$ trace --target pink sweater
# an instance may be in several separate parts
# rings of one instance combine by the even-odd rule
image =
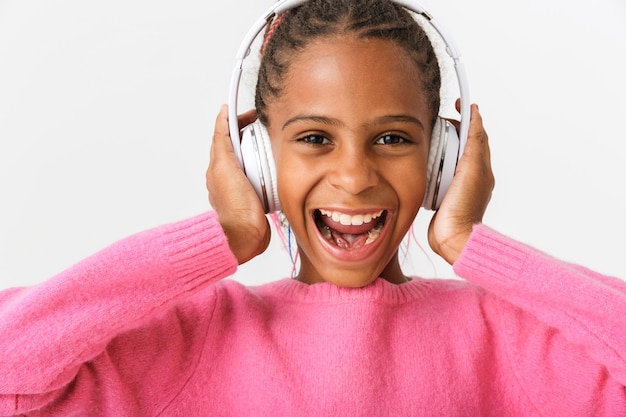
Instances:
[[[61,416],[337,416],[626,416],[626,283],[555,259],[483,226],[477,226],[454,271],[468,281],[413,279],[410,283],[394,285],[380,279],[366,288],[350,289],[324,284],[307,285],[289,278],[252,288],[224,278],[232,274],[238,265],[212,212],[137,234],[116,243],[38,286],[0,291],[0,416]]]

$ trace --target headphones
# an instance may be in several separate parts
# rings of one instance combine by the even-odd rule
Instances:
[[[266,129],[259,121],[255,121],[240,132],[237,119],[237,107],[239,87],[243,70],[243,61],[249,54],[253,43],[262,29],[272,22],[272,19],[291,9],[303,4],[306,0],[280,0],[255,22],[244,38],[236,55],[236,63],[232,76],[229,94],[229,131],[234,152],[241,166],[260,199],[266,213],[272,213],[282,208],[278,197],[276,171],[269,136]],[[460,123],[459,134],[454,126],[448,121],[438,116],[432,131],[428,158],[427,185],[422,207],[431,210],[437,210],[453,179],[458,161],[463,152],[468,135],[470,114],[469,91],[464,68],[460,60],[460,56],[450,37],[440,23],[433,18],[423,7],[411,0],[391,0],[395,3],[424,18],[440,36],[446,47],[446,53],[452,58],[460,92]]]

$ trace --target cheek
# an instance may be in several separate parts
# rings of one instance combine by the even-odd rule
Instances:
[[[390,182],[395,190],[399,200],[400,206],[405,215],[413,217],[420,208],[426,191],[427,176],[427,172],[423,164],[412,165],[412,168],[400,169],[395,170],[395,175],[388,177]]]
[[[304,207],[306,196],[310,190],[314,173],[306,169],[294,158],[282,153],[278,152],[274,154],[275,158],[277,190],[283,211],[290,224],[299,223],[298,217],[301,217]]]
[[[290,148],[290,143],[283,137],[281,132],[272,129],[272,126],[268,126],[268,132],[271,138],[271,147],[274,160],[275,172],[274,171],[278,195],[281,203],[283,213],[294,231],[300,229],[301,225],[304,221],[303,213],[306,196],[311,187],[312,179],[314,174],[311,170],[304,167],[302,163],[293,152]]]
[[[402,209],[410,216],[414,216],[420,208],[422,204],[424,198],[425,192],[425,181],[419,181],[411,182],[407,181],[404,185],[410,184],[411,186],[398,191],[399,195],[400,203]]]
[[[297,152],[293,152],[293,144],[281,142],[281,137],[272,140],[272,150],[275,166],[275,176],[278,193],[283,209],[288,206],[302,206],[304,203],[304,199],[320,175],[320,167],[305,158],[300,157]]]

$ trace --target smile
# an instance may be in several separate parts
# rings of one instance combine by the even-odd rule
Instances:
[[[350,251],[360,249],[375,242],[379,237],[384,226],[387,214],[386,210],[381,210],[369,213],[351,214],[333,210],[320,209],[315,211],[315,219],[316,225],[325,240],[331,244],[341,249]]]

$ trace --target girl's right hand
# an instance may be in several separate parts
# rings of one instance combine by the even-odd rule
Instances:
[[[217,118],[210,153],[210,160],[206,175],[206,185],[209,196],[209,201],[216,213],[228,240],[230,248],[240,264],[244,263],[265,251],[269,244],[271,234],[269,224],[259,199],[244,173],[233,151],[229,131],[227,106],[223,104]],[[256,118],[256,114],[253,109],[239,116],[238,121],[240,129],[253,122]]]
[[[491,165],[490,151],[488,139],[478,107],[475,103],[471,108],[471,114],[468,138],[463,154],[459,161],[453,181],[440,207],[432,218],[429,228],[428,237],[431,248],[451,265],[458,259],[470,235],[475,224],[481,223],[495,185],[495,180]]]

